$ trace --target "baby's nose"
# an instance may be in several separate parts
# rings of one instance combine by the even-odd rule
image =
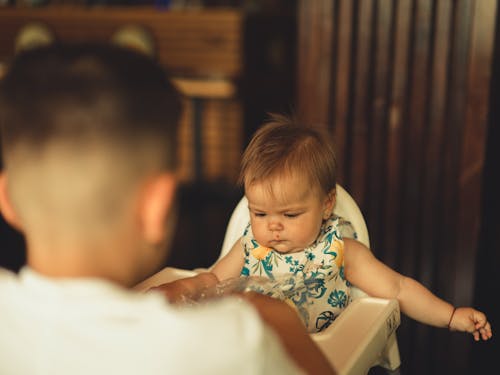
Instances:
[[[283,228],[283,226],[280,221],[276,220],[270,220],[269,225],[269,230],[272,231],[281,231]]]

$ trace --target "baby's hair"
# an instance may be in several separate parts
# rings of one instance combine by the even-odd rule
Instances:
[[[34,48],[21,53],[14,59],[0,85],[0,128],[5,169],[8,175],[8,186],[12,201],[25,225],[32,223],[42,227],[48,222],[54,227],[59,224],[77,231],[105,228],[108,223],[118,220],[133,190],[150,174],[165,171],[173,171],[176,165],[177,129],[182,109],[181,98],[160,65],[144,54],[122,47],[105,44],[86,43],[69,45],[53,45]]]
[[[334,150],[328,136],[318,129],[304,125],[294,118],[279,114],[270,114],[270,118],[257,130],[246,149],[242,158],[239,182],[245,188],[256,182],[260,182],[291,173],[296,173],[308,179],[303,183],[310,183],[318,187],[326,194],[335,188],[337,175],[336,159]]]

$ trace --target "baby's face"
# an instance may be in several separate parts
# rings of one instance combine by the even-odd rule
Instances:
[[[281,253],[291,253],[303,250],[314,242],[319,233],[322,220],[330,216],[334,201],[333,197],[321,192],[319,188],[312,188],[308,182],[291,176],[277,178],[272,181],[256,182],[245,188],[248,201],[253,235],[260,245],[272,248]]]

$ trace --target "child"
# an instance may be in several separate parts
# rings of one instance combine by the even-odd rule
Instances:
[[[312,341],[294,312],[283,302],[253,294],[243,296],[250,304],[238,298],[229,298],[192,309],[181,309],[168,305],[162,295],[135,293],[128,289],[158,268],[164,258],[171,232],[175,186],[175,154],[176,132],[181,110],[180,98],[159,65],[143,55],[118,47],[103,45],[45,46],[22,53],[13,62],[0,85],[0,112],[2,147],[5,168],[0,175],[0,208],[6,220],[26,234],[27,266],[18,274],[0,269],[0,374],[159,374],[292,373],[333,373],[326,359]]]
[[[377,260],[369,249],[356,240],[343,237],[343,233],[348,224],[343,219],[332,214],[336,196],[336,164],[333,148],[321,134],[310,128],[304,127],[283,116],[274,115],[269,122],[257,131],[243,155],[240,181],[244,186],[250,213],[250,221],[240,240],[236,242],[228,254],[214,265],[212,272],[220,280],[252,276],[266,277],[280,283],[282,295],[295,305],[310,332],[320,331],[328,326],[350,302],[350,286],[355,285],[372,296],[397,299],[403,312],[412,318],[426,324],[472,333],[475,340],[488,340],[492,335],[490,324],[483,313],[469,307],[457,308],[437,297],[415,280],[401,275]],[[195,284],[196,278],[178,282]],[[167,285],[164,289],[169,294]]]

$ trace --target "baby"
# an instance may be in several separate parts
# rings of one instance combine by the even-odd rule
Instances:
[[[257,131],[243,155],[240,181],[244,187],[250,214],[250,222],[229,253],[215,264],[210,272],[220,281],[238,277],[261,276],[279,283],[281,295],[296,307],[309,331],[316,332],[323,330],[343,311],[350,301],[351,285],[355,285],[371,296],[398,300],[402,312],[421,323],[472,333],[475,340],[487,340],[492,337],[491,327],[485,315],[471,307],[456,307],[434,295],[420,283],[393,270],[378,260],[366,246],[354,239],[342,236],[351,225],[333,213],[336,199],[336,164],[334,150],[325,137],[315,130],[298,124],[285,116],[273,115],[270,121]],[[196,289],[197,280],[203,279],[206,286],[207,273],[200,276],[161,287],[168,295],[170,286],[179,291],[179,285],[188,285],[191,291]]]

